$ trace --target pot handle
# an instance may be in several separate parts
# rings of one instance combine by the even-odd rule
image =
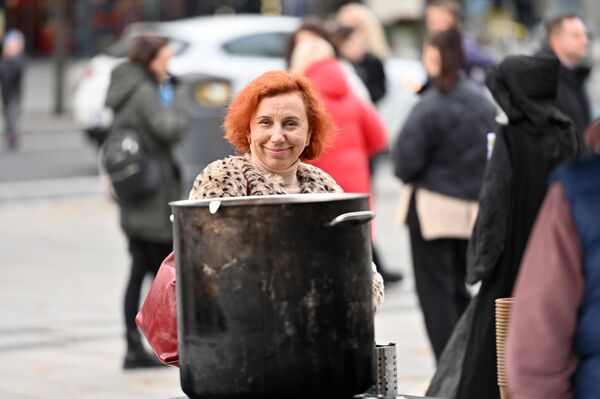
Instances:
[[[335,226],[342,223],[346,223],[350,222],[356,224],[362,224],[368,222],[374,218],[376,212],[370,211],[358,211],[356,212],[351,212],[342,214],[338,216],[326,224],[326,226],[331,227]]]

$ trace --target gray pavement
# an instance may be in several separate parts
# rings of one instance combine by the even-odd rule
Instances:
[[[103,398],[168,398],[181,396],[177,368],[126,372],[120,370],[124,346],[121,314],[121,301],[128,270],[128,261],[125,242],[118,227],[117,208],[102,194],[86,193],[47,197],[41,189],[36,198],[0,201],[0,266],[2,270],[0,284],[0,397],[17,399],[48,398],[96,399]],[[399,185],[391,175],[389,165],[383,163],[377,179],[377,233],[382,255],[387,263],[408,276],[404,282],[387,290],[385,304],[376,318],[376,337],[378,343],[395,342],[398,346],[398,370],[400,391],[409,394],[422,394],[433,371],[433,360],[424,332],[421,315],[417,307],[409,265],[410,261],[406,232],[396,227],[393,221]]]

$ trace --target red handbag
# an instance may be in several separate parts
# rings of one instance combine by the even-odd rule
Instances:
[[[177,326],[176,289],[175,253],[173,250],[165,259],[162,263],[146,298],[141,308],[136,317],[136,323],[146,338],[151,347],[159,358],[163,363],[176,366],[179,365]]]

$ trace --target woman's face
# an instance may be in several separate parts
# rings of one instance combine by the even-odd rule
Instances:
[[[423,62],[427,73],[430,77],[434,78],[439,76],[441,67],[441,56],[439,51],[436,47],[429,45],[425,45],[423,53]]]
[[[353,62],[360,62],[364,58],[367,51],[367,44],[366,39],[360,31],[356,30],[351,33],[351,34],[340,46],[340,52],[343,57]]]
[[[274,170],[284,170],[296,162],[310,140],[306,108],[300,93],[294,92],[263,99],[260,103],[257,110],[251,119],[249,140],[251,153],[268,167]]]
[[[158,52],[154,59],[150,62],[149,67],[150,71],[154,74],[157,79],[162,82],[168,78],[168,64],[173,54],[169,45],[164,45]]]

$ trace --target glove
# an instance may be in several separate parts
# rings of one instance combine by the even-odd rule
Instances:
[[[377,271],[376,265],[372,261],[371,263],[373,274],[373,282],[372,286],[373,294],[373,309],[374,313],[377,313],[384,301],[384,281],[382,276]]]

